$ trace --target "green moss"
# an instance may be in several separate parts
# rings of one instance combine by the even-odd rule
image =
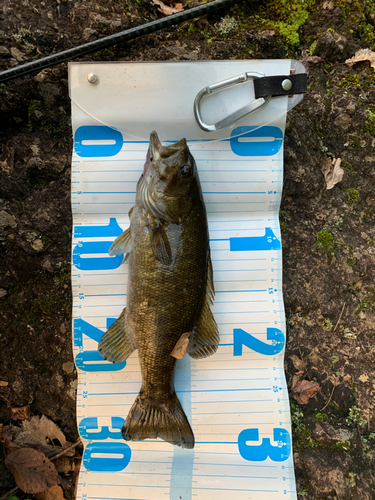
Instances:
[[[365,287],[365,290],[366,294],[360,306],[355,312],[356,315],[358,315],[363,311],[370,309],[370,310],[374,310],[375,308],[375,288],[373,287]]]
[[[351,206],[355,203],[359,201],[359,191],[353,188],[349,188],[347,191],[349,199],[348,200],[348,205]]]
[[[375,240],[371,239],[368,241],[368,245],[373,246],[374,245],[374,241]]]
[[[309,51],[309,55],[313,55],[314,52],[317,44],[317,40],[315,40],[310,46]]]
[[[365,125],[363,131],[365,132],[369,132],[374,138],[375,136],[375,108],[373,107],[372,107],[366,110],[367,115],[368,113],[368,118]]]
[[[345,88],[346,89],[352,86],[359,87],[357,88],[361,87],[361,83],[360,76],[357,74],[350,74],[345,76],[344,80],[343,80],[339,83],[339,87]]]
[[[318,412],[315,414],[315,418],[318,420],[323,421],[327,419],[328,418],[326,413],[322,412]]]
[[[323,229],[322,231],[318,232],[317,237],[317,241],[314,246],[323,250],[327,253],[328,256],[332,256],[334,252],[334,236],[330,232]]]
[[[355,171],[353,167],[348,163],[342,159],[341,161],[341,165],[345,168],[352,171]]]
[[[299,34],[301,28],[307,20],[315,5],[316,0],[297,0],[290,2],[287,0],[272,0],[266,4],[266,14],[270,18],[263,20],[262,24],[267,29],[276,29],[287,44],[289,49],[294,50],[296,49],[300,42]]]

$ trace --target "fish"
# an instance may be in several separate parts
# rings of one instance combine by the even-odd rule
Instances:
[[[141,389],[127,416],[122,431],[123,438],[127,441],[135,441],[158,438],[183,448],[192,449],[195,443],[194,434],[175,391],[174,379],[177,363],[186,353],[196,360],[213,354],[218,350],[219,338],[218,328],[211,309],[215,295],[206,211],[196,163],[185,139],[166,146],[162,145],[157,134],[154,130],[150,135],[150,142],[142,175],[138,181],[134,207],[129,211],[130,225],[113,243],[109,250],[109,255],[129,255],[128,285],[126,306],[117,320],[104,334],[99,343],[98,349],[103,358],[116,363],[125,361],[134,351],[138,350],[142,380]]]

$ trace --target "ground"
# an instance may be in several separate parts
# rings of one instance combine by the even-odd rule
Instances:
[[[241,2],[220,12],[87,56],[83,60],[185,60],[275,58],[318,56],[309,63],[308,91],[302,103],[289,113],[285,137],[285,182],[280,217],[283,239],[284,294],[288,335],[285,364],[289,388],[296,371],[305,379],[318,382],[322,388],[307,404],[299,404],[291,397],[295,467],[299,499],[375,500],[375,87],[375,74],[367,61],[348,67],[344,62],[361,48],[375,48],[375,1],[339,0],[335,2],[271,0],[265,7],[263,2]],[[0,422],[10,424],[10,408],[30,404],[33,415],[45,414],[59,425],[70,441],[76,441],[75,402],[76,372],[72,365],[70,263],[71,214],[70,205],[70,161],[72,144],[66,63],[34,75],[0,85],[1,126],[0,177],[0,380],[10,382],[0,389]],[[4,69],[161,17],[155,6],[145,0],[99,0],[95,2],[63,0],[27,0],[20,2],[5,0],[0,20],[0,69]],[[342,181],[328,191],[321,170],[328,158],[341,158],[345,173]],[[0,456],[0,494],[5,493],[15,485]],[[187,9],[198,2],[190,1],[184,4]]]

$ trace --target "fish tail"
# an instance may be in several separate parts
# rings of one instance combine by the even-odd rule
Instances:
[[[128,415],[122,430],[123,438],[128,441],[139,441],[139,440],[160,438],[174,445],[180,446],[183,448],[193,449],[195,442],[193,432],[176,394],[170,396],[167,401],[159,402],[144,397],[140,392]]]

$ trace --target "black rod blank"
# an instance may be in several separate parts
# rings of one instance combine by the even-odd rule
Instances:
[[[61,63],[81,57],[85,55],[114,45],[120,43],[129,41],[144,35],[152,33],[158,30],[178,24],[194,18],[199,17],[231,4],[239,0],[213,0],[212,2],[192,8],[186,11],[181,11],[176,14],[141,25],[85,44],[50,55],[38,60],[33,61],[11,68],[0,73],[0,82],[4,82],[15,78],[24,76]]]

